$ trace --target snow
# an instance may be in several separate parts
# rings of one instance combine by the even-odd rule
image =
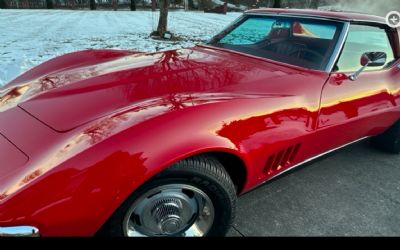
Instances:
[[[159,13],[148,11],[87,11],[77,10],[73,11],[67,10],[0,10],[0,87],[25,71],[51,58],[70,52],[91,48],[95,49],[102,48],[127,49],[150,52],[154,51],[186,47],[190,47],[195,44],[209,39],[238,17],[241,13],[230,13],[226,15],[198,12],[171,11],[169,18],[169,31],[183,38],[182,41],[168,42],[152,40],[149,35],[157,23]]]

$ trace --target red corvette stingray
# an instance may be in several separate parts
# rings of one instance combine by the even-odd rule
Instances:
[[[0,89],[0,235],[81,236],[101,235],[128,236],[206,236],[225,235],[234,218],[237,196],[293,168],[346,145],[368,138],[380,148],[395,153],[400,152],[400,52],[399,31],[386,25],[383,18],[361,14],[282,9],[249,10],[238,20],[207,43],[193,48],[155,53],[111,50],[88,50],[65,55],[51,60],[27,72]]]

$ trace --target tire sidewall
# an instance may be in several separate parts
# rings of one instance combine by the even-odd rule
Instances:
[[[156,187],[171,184],[184,184],[193,186],[203,191],[210,199],[213,205],[215,214],[212,226],[206,236],[221,236],[226,234],[230,227],[235,213],[233,202],[230,198],[229,194],[226,191],[216,180],[204,175],[198,175],[194,176],[193,173],[187,173],[183,172],[173,174],[173,176],[168,177],[168,175],[161,178],[157,178],[142,186],[133,200],[131,204],[144,193]]]

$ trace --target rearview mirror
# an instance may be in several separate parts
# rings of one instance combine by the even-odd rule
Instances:
[[[387,55],[385,52],[367,52],[369,53],[365,53],[361,56],[360,63],[362,67],[362,68],[353,74],[349,76],[349,80],[356,81],[361,73],[368,67],[380,67],[386,65]]]

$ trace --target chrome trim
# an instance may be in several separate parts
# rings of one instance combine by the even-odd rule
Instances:
[[[346,22],[343,27],[342,32],[338,40],[335,50],[334,50],[329,62],[326,68],[327,73],[331,73],[333,70],[337,61],[338,60],[343,48],[344,48],[346,42],[350,27],[350,23],[348,22]]]
[[[253,188],[252,188],[246,192],[245,193],[249,192],[255,189],[260,186],[261,186],[270,181],[292,170],[302,165],[306,164],[315,160],[321,157],[336,151],[351,145],[365,140],[371,137],[369,136],[362,138],[346,144],[331,150],[325,152],[316,156],[310,158],[287,169],[276,175],[265,181]]]
[[[138,198],[129,209],[124,218],[122,224],[124,235],[128,237],[163,236],[196,237],[201,237],[207,235],[214,222],[215,212],[214,206],[208,195],[201,190],[191,185],[181,184],[169,184],[153,188]]]
[[[39,229],[35,227],[29,226],[16,226],[14,227],[0,227],[0,237],[39,237]]]

